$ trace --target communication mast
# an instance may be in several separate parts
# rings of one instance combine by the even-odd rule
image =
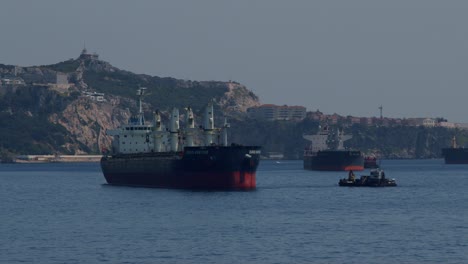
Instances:
[[[144,87],[140,87],[137,91],[138,99],[138,106],[139,110],[138,115],[138,124],[140,125],[144,125],[145,123],[144,119],[144,115],[142,107],[142,99],[145,93],[145,90],[148,89]]]

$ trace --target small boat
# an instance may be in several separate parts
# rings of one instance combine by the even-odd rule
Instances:
[[[370,175],[362,175],[359,179],[355,179],[352,170],[349,174],[349,177],[347,178],[340,179],[339,186],[372,187],[393,187],[397,186],[395,179],[389,179],[385,177],[385,172],[381,169],[374,169],[370,171]]]

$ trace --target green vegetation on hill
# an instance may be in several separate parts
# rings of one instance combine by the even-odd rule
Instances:
[[[435,127],[393,126],[395,127],[374,126],[352,125],[354,126],[344,128],[345,134],[352,134],[353,138],[345,142],[343,146],[354,149],[358,149],[367,154],[377,154],[381,157],[390,158],[441,158],[441,149],[449,146],[452,138],[456,135],[459,145],[465,145],[468,141],[468,131]],[[295,159],[301,159],[303,154],[303,149],[311,143],[303,138],[303,134],[313,134],[317,133],[319,123],[313,120],[305,119],[299,122],[287,121],[261,121],[250,119],[245,120],[237,120],[231,121],[231,129],[230,133],[232,141],[238,143],[248,145],[252,144],[262,146],[264,155],[270,152],[280,152],[284,154],[286,158]],[[332,126],[331,129],[338,128]]]
[[[52,70],[65,73],[71,73],[76,71],[80,64],[80,61],[71,59],[66,61],[65,61],[55,64],[47,66],[43,66],[41,67],[46,67]]]
[[[0,152],[4,155],[9,153],[22,154],[49,154],[57,152],[67,153],[62,147],[65,143],[72,141],[65,128],[59,125],[50,123],[47,118],[50,114],[62,111],[71,98],[60,96],[57,92],[50,91],[43,87],[37,87],[31,86],[4,93],[0,98]]]
[[[86,86],[92,90],[110,95],[136,99],[136,89],[143,87],[148,88],[145,102],[151,104],[156,109],[166,111],[174,107],[181,109],[188,106],[192,107],[199,122],[206,103],[214,99],[219,100],[228,90],[228,84],[223,82],[201,82],[155,77],[123,71],[113,67],[108,63],[96,60],[70,60],[47,66],[40,66],[41,71],[28,66],[28,71],[21,76],[28,84],[14,87],[0,86],[0,160],[11,154],[44,154],[73,152],[73,148],[86,152],[96,151],[97,147],[91,140],[80,142],[77,136],[79,132],[70,132],[63,127],[49,122],[51,115],[59,116],[68,105],[79,97]],[[372,126],[356,125],[348,126],[344,123],[339,126],[344,128],[346,134],[352,134],[354,138],[344,143],[345,147],[359,149],[368,154],[375,153],[387,158],[436,158],[441,156],[441,149],[449,146],[451,138],[456,135],[459,146],[468,144],[468,131],[455,129],[402,126]],[[230,116],[231,129],[229,133],[231,142],[248,145],[262,145],[263,153],[280,152],[288,159],[302,159],[303,149],[311,143],[303,139],[303,134],[316,134],[319,122],[307,118],[301,121],[265,121],[250,119],[243,112],[232,112]],[[50,89],[45,85],[32,86],[32,83],[50,83],[55,77],[55,71],[69,73],[69,81],[76,86],[70,90],[70,95]],[[134,111],[134,100],[121,100],[120,110],[128,108]],[[98,126],[96,122],[81,124],[96,132],[106,128]],[[214,106],[217,115],[216,126],[221,127],[222,117],[219,104]],[[14,66],[0,65],[0,69],[9,74]],[[80,72],[75,71],[83,61],[85,66],[82,80]],[[237,98],[257,98],[252,94],[240,93]],[[230,106],[236,106],[236,101],[229,101]],[[242,90],[233,90],[234,95]],[[65,145],[73,147],[69,149]]]
[[[353,134],[353,138],[347,142],[349,146],[360,149],[367,153],[378,152],[382,157],[393,158],[441,158],[441,149],[448,147],[453,136],[456,136],[460,143],[467,142],[463,140],[468,137],[468,131],[435,127],[393,126],[395,127],[353,125],[350,132]]]
[[[100,92],[132,98],[136,98],[136,90],[141,87],[146,87],[148,93],[144,101],[151,104],[156,108],[163,110],[167,110],[173,107],[181,108],[190,106],[194,109],[201,109],[213,98],[217,99],[224,95],[227,89],[222,83],[217,84],[201,84],[198,82],[182,81],[171,78],[166,78],[152,77],[144,75],[138,75],[124,71],[106,72],[86,71],[84,77],[87,84],[93,89]]]
[[[67,141],[67,131],[62,126],[49,123],[47,120],[42,117],[33,117],[20,113],[12,115],[3,111],[0,115],[0,125],[2,128],[0,131],[0,148],[2,152],[22,154],[48,154],[57,152]]]
[[[231,125],[231,129],[229,131],[230,140],[233,142],[246,145],[257,145],[262,146],[262,151],[265,156],[269,152],[278,152],[283,153],[286,158],[291,159],[301,159],[303,154],[304,147],[309,143],[302,137],[305,130],[309,133],[316,133],[318,128],[319,123],[315,121],[307,119],[300,122],[288,121],[263,121],[251,119],[247,119],[245,120],[236,120],[230,121]]]

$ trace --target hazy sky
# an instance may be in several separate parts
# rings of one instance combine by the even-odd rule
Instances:
[[[92,1],[88,0],[72,1],[31,1],[3,0],[0,4],[0,63],[24,66],[51,64],[78,56],[85,41],[88,51],[98,53],[102,59],[122,69],[164,77],[198,80],[235,80],[245,85],[259,96],[262,103],[302,105],[311,110],[320,109],[324,113],[360,116],[379,116],[378,108],[382,103],[384,116],[397,117],[443,117],[455,122],[468,122],[468,1],[397,0],[385,1],[374,0],[312,1],[247,0],[127,1]]]

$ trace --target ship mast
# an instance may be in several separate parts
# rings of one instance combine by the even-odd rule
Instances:
[[[139,100],[138,103],[139,110],[138,115],[138,121],[137,125],[144,125],[144,117],[142,105],[142,101],[145,91],[148,88],[142,87],[137,90],[138,100]]]

